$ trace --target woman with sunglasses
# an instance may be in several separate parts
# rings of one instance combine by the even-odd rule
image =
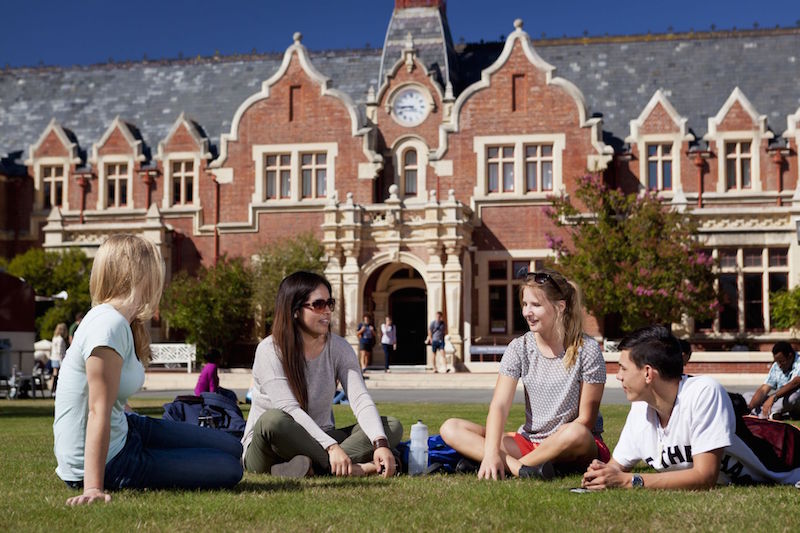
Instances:
[[[253,368],[254,388],[251,408],[242,442],[244,448],[243,463],[247,471],[286,477],[304,477],[313,473],[341,476],[358,476],[378,474],[388,477],[395,473],[396,465],[392,451],[399,443],[403,430],[399,421],[391,417],[381,417],[367,391],[355,352],[346,340],[330,332],[331,317],[335,307],[329,282],[323,276],[307,272],[295,272],[282,280],[277,293],[272,334],[258,345]],[[338,380],[342,385],[358,423],[349,427],[335,428],[331,404]]]
[[[583,319],[581,298],[577,286],[555,271],[546,270],[528,274],[519,291],[522,314],[531,330],[510,343],[503,356],[485,427],[462,419],[449,419],[439,428],[443,439],[468,459],[479,461],[481,465],[472,464],[481,479],[503,479],[507,473],[517,476],[550,479],[556,473],[581,472],[595,458],[606,461],[610,453],[600,437],[602,429],[596,427],[606,376],[605,363],[598,343],[583,333]],[[526,422],[514,433],[503,433],[518,382],[521,378],[524,386],[526,403]]]

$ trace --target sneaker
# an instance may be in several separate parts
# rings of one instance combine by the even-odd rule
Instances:
[[[522,466],[519,471],[519,477],[526,479],[538,479],[547,481],[553,479],[555,474],[553,466],[551,462],[547,461],[540,465],[534,466]]]
[[[474,474],[478,472],[480,464],[466,458],[463,458],[458,461],[455,468],[455,472],[461,474]]]
[[[302,455],[297,455],[287,462],[275,464],[271,467],[270,472],[272,476],[288,478],[302,478],[307,476],[310,470],[312,462],[309,457]]]

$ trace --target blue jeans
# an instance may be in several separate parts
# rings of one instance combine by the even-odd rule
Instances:
[[[237,484],[244,472],[241,464],[242,446],[238,439],[222,431],[179,422],[157,419],[129,413],[127,419],[129,427],[125,447],[105,466],[105,489],[137,488],[167,488],[200,489],[229,488]]]

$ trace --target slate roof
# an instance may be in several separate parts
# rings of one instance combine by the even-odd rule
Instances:
[[[698,138],[707,132],[708,117],[715,116],[736,85],[741,89],[777,136],[786,129],[786,117],[800,109],[800,29],[746,31],[709,35],[645,36],[533,41],[538,54],[557,68],[556,74],[573,82],[584,94],[590,114],[603,114],[604,139],[618,148],[629,133],[629,122],[637,117],[657,89],[662,88],[680,115],[688,117],[688,125]],[[53,118],[75,134],[83,151],[99,139],[117,115],[138,128],[145,142],[153,152],[182,111],[205,130],[215,152],[221,133],[227,132],[236,109],[249,96],[259,91],[262,83],[280,67],[282,54],[187,61],[148,62],[64,68],[29,68],[0,70],[0,155],[23,150],[22,160]],[[363,115],[367,89],[373,85],[377,90],[383,50],[375,49],[310,52],[312,62],[321,73],[331,78],[331,85],[345,92],[355,101]],[[450,74],[461,79],[455,84],[456,94],[480,77],[480,70],[495,61],[502,49],[502,42],[455,46]]]
[[[138,129],[145,143],[153,152],[182,112],[202,127],[211,142],[212,150],[217,150],[220,135],[229,131],[235,111],[249,96],[260,91],[262,82],[276,72],[282,61],[283,54],[234,59],[118,64],[65,68],[13,69],[0,72],[0,155],[23,149],[25,158],[30,145],[36,142],[52,118],[74,133],[83,151],[88,150],[101,137],[117,115]],[[346,92],[363,111],[368,86],[377,84],[381,51],[376,49],[310,53],[312,62],[319,71],[331,78],[331,86]]]

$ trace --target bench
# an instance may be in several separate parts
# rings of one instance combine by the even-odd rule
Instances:
[[[470,348],[470,362],[484,362],[484,356],[491,356],[488,361],[498,361],[498,356],[502,357],[505,352],[507,345],[472,345]]]
[[[187,364],[187,373],[191,373],[193,369],[193,365],[196,361],[196,345],[179,343],[155,343],[151,345],[151,359],[150,364],[162,364],[168,368],[172,368],[178,365]]]

